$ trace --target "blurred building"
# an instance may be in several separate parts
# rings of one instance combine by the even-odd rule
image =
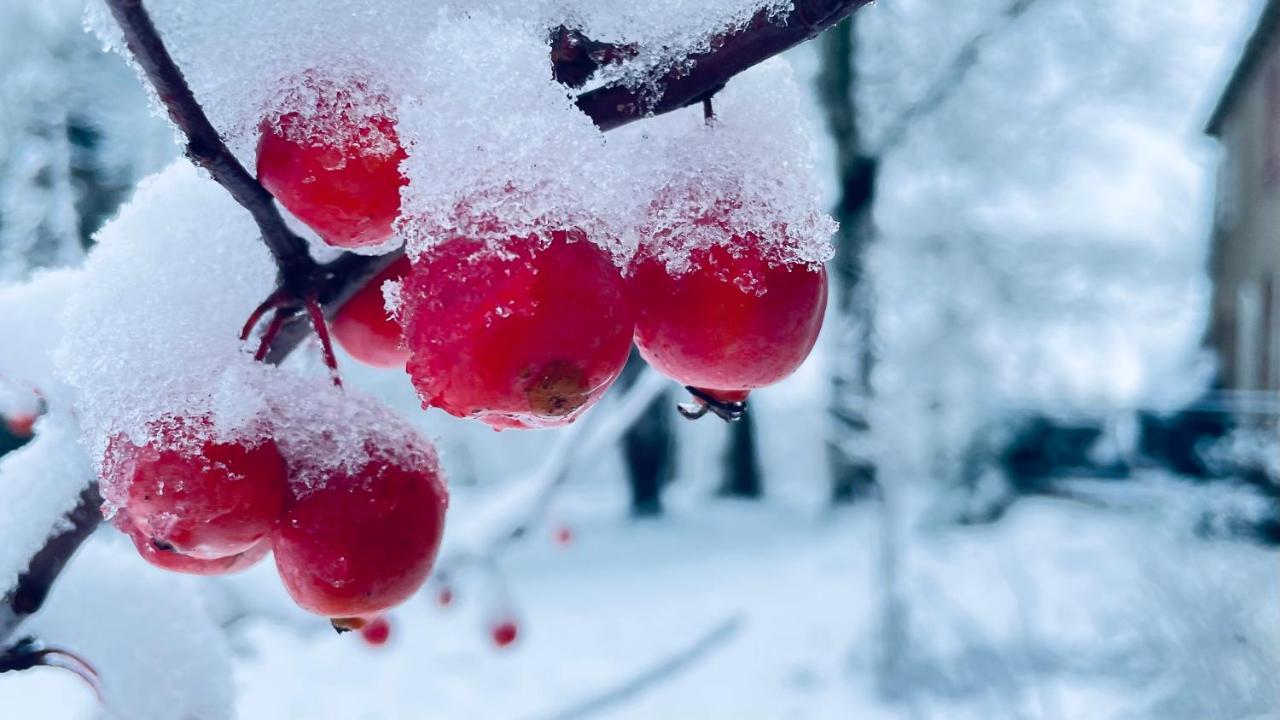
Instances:
[[[1209,121],[1207,132],[1222,143],[1223,153],[1218,175],[1211,259],[1211,274],[1214,286],[1209,343],[1218,351],[1221,361],[1220,386],[1234,390],[1280,390],[1280,0],[1269,0]]]

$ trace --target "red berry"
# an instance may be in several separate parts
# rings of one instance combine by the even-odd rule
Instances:
[[[554,535],[556,543],[562,546],[567,546],[573,543],[573,533],[570,527],[563,525],[556,529],[555,536]]]
[[[403,367],[409,358],[409,351],[403,345],[400,321],[388,316],[385,308],[382,287],[387,281],[399,280],[409,272],[409,259],[401,257],[373,278],[355,293],[338,311],[331,325],[332,332],[344,349],[354,358],[371,366],[389,368]]]
[[[535,236],[510,238],[498,250],[469,239],[452,239],[416,258],[401,290],[406,343],[412,354],[407,368],[425,408],[436,406],[455,416],[477,418],[498,429],[565,425],[598,400],[617,377],[626,361],[634,325],[633,311],[624,282],[607,255],[577,232],[555,232],[546,246]]]
[[[140,447],[124,436],[116,436],[109,444],[103,467],[102,489],[109,502],[124,510],[137,533],[158,546],[198,559],[224,558],[242,553],[263,541],[275,526],[283,505],[287,468],[273,440],[220,442],[211,439],[212,429],[207,420],[178,418],[154,426],[152,440]]]
[[[31,437],[33,433],[34,425],[38,416],[31,413],[21,413],[8,416],[5,419],[5,424],[9,434],[16,438],[23,439]]]
[[[492,641],[497,648],[505,648],[511,646],[516,640],[518,636],[518,627],[514,620],[503,620],[494,624],[490,629]]]
[[[360,629],[360,635],[364,642],[371,646],[378,647],[386,644],[390,638],[391,628],[387,618],[380,616],[370,621]]]
[[[363,94],[364,87],[356,87],[354,94],[350,89],[327,92],[321,89],[313,113],[288,112],[275,122],[263,121],[257,155],[257,174],[262,183],[287,209],[317,232],[330,245],[347,249],[381,244],[393,235],[393,224],[400,212],[400,188],[408,183],[398,168],[407,155],[400,144],[394,120],[382,114],[369,115],[352,96]]]
[[[690,268],[675,274],[650,249],[641,252],[633,266],[631,285],[637,307],[636,344],[646,361],[664,375],[725,401],[743,401],[750,390],[776,383],[793,373],[809,354],[820,331],[827,298],[826,269],[808,264],[781,262],[766,256],[753,236],[733,237],[729,244],[694,250],[689,256]]]
[[[442,536],[448,494],[430,448],[401,453],[376,452],[357,467],[330,469],[317,487],[293,487],[281,522],[272,540],[278,571],[288,592],[301,607],[316,614],[338,618],[376,615],[402,602],[421,586],[432,567]]]
[[[452,589],[447,586],[440,588],[437,597],[437,602],[440,607],[450,607],[454,600],[454,595]]]
[[[241,553],[225,557],[210,559],[202,559],[182,554],[159,546],[133,525],[127,516],[123,513],[116,516],[114,524],[129,536],[141,557],[151,564],[170,571],[204,576],[228,574],[241,571],[255,564],[265,556],[270,548],[270,542],[263,541]]]

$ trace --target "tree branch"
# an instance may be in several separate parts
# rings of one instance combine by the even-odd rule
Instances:
[[[679,675],[697,662],[735,637],[744,624],[743,618],[737,614],[724,620],[686,648],[658,662],[620,685],[558,713],[548,716],[546,720],[580,720],[597,716],[614,708],[619,704],[639,696],[654,686]]]
[[[792,11],[784,16],[771,16],[767,10],[760,11],[741,29],[716,37],[708,51],[690,56],[660,80],[661,94],[654,102],[646,101],[643,90],[616,83],[578,95],[577,104],[602,130],[607,131],[651,115],[663,114],[695,103],[712,94],[739,73],[818,35],[871,0],[794,0]]]
[[[50,537],[45,544],[32,558],[26,571],[20,575],[12,591],[4,596],[0,609],[0,648],[24,619],[37,611],[43,604],[54,582],[73,554],[101,522],[100,507],[102,501],[96,481],[90,482],[82,492],[76,506],[65,518],[65,528]]]
[[[274,202],[274,198],[231,152],[208,118],[167,49],[141,0],[105,0],[124,35],[128,48],[145,73],[172,120],[187,138],[186,155],[192,162],[208,171],[253,217],[280,270],[280,284],[300,300],[313,290],[317,265],[309,254],[306,242],[288,228]]]

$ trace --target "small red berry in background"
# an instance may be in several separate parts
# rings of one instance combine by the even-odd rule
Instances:
[[[452,588],[448,586],[441,587],[437,595],[437,602],[440,607],[446,608],[451,606],[454,601],[454,594]]]
[[[495,623],[491,626],[490,631],[492,641],[497,648],[506,648],[514,644],[518,637],[518,626],[514,620],[507,619]]]
[[[274,528],[284,505],[286,466],[273,440],[219,441],[212,439],[213,426],[205,419],[174,418],[154,426],[152,439],[139,446],[123,435],[111,439],[103,465],[102,488],[108,502],[120,510],[116,523],[142,544],[197,559],[216,559],[239,555],[262,543]]]
[[[554,539],[558,545],[566,547],[572,544],[574,539],[574,535],[572,529],[566,525],[561,525],[555,530]]]
[[[577,232],[555,232],[548,244],[535,237],[513,237],[496,248],[462,237],[444,242],[415,259],[402,287],[404,334],[411,356],[407,367],[424,407],[438,407],[455,416],[476,418],[497,429],[551,427],[567,424],[596,402],[619,375],[627,357],[634,326],[633,310],[623,279],[605,252]]]
[[[378,448],[358,467],[329,469],[315,487],[290,487],[283,516],[272,539],[277,569],[287,590],[297,604],[310,612],[333,618],[367,617],[379,614],[405,600],[423,584],[437,555],[444,527],[448,494],[433,451],[428,447],[411,450]]]
[[[203,559],[181,554],[165,547],[148,538],[122,513],[116,516],[114,522],[117,527],[128,535],[141,557],[152,565],[169,571],[187,574],[207,576],[231,574],[247,569],[265,557],[270,549],[270,542],[263,541],[241,553],[221,558]]]
[[[260,182],[292,213],[313,229],[330,245],[341,248],[357,248],[381,244],[393,236],[393,224],[400,212],[400,188],[408,183],[398,168],[407,156],[399,141],[395,120],[383,114],[372,114],[358,99],[366,94],[364,86],[333,89],[307,75],[302,84],[313,86],[320,99],[306,113],[288,112],[275,119],[263,120],[257,152],[257,172]]]
[[[385,645],[389,640],[391,633],[391,627],[389,622],[385,616],[380,616],[370,621],[359,631],[362,639],[366,644],[375,647],[379,647]]]
[[[14,437],[20,439],[30,438],[33,434],[34,425],[37,419],[37,415],[33,413],[19,413],[5,417],[4,421],[7,431]]]
[[[403,368],[409,357],[409,352],[403,343],[401,325],[397,320],[389,316],[385,308],[382,286],[387,282],[400,280],[408,273],[410,265],[407,258],[401,257],[365,284],[340,308],[331,324],[331,329],[339,344],[354,358],[371,366],[385,368]]]
[[[723,402],[743,402],[751,390],[776,383],[793,373],[811,352],[821,328],[827,297],[827,275],[821,266],[775,260],[762,251],[755,238],[734,236],[728,244],[696,249],[690,254],[688,270],[673,273],[652,249],[641,250],[633,265],[630,281],[637,308],[636,344],[645,360],[658,371],[684,385],[692,386]]]

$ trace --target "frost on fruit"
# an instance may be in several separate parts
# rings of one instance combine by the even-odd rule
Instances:
[[[537,235],[546,243],[554,231],[580,230],[593,242],[619,258],[628,254],[616,229],[620,187],[617,170],[604,163],[605,138],[588,117],[576,108],[567,89],[550,77],[546,32],[505,23],[492,16],[478,15],[445,24],[427,38],[417,61],[422,70],[419,89],[400,109],[400,131],[409,156],[402,168],[410,181],[403,191],[405,211],[403,226],[410,254],[416,256],[434,245],[458,237],[498,244],[510,237]]]
[[[815,148],[791,67],[784,59],[773,59],[736,77],[713,100],[715,119],[709,124],[693,108],[655,118],[616,133],[628,157],[629,177],[649,184],[640,194],[646,201],[634,219],[645,247],[663,259],[670,271],[678,275],[687,268],[691,251],[728,244],[733,236],[751,234],[753,243],[773,262],[815,265],[830,259],[834,253],[830,240],[837,226],[824,209],[814,170]]]
[[[334,618],[362,617],[381,612],[405,600],[425,582],[440,544],[449,495],[432,444],[387,408],[374,401],[352,396],[340,389],[329,389],[291,400],[277,440],[290,466],[291,479],[281,520],[271,539],[281,580],[297,604],[312,612]]]
[[[177,417],[208,417],[213,437],[227,439],[264,434],[260,416],[265,407],[262,395],[270,369],[254,362],[239,340],[240,327],[257,303],[274,289],[276,270],[250,216],[220,187],[182,158],[142,184],[129,204],[101,232],[66,308],[66,329],[55,358],[60,378],[74,389],[90,456],[101,460],[109,437],[122,433],[141,445],[154,435],[155,422]]]

